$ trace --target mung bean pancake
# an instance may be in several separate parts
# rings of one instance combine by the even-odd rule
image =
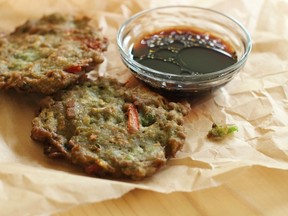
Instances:
[[[42,103],[39,115],[33,120],[31,138],[44,144],[45,153],[52,158],[63,157],[72,163],[81,167],[89,174],[104,177],[126,178],[136,180],[142,179],[153,174],[164,165],[168,159],[175,156],[176,152],[180,150],[184,143],[185,137],[183,122],[183,116],[189,111],[183,104],[169,101],[162,96],[142,86],[127,87],[113,79],[103,77],[93,81],[86,81],[68,90],[62,90],[55,95],[45,98]]]
[[[0,36],[0,89],[8,89],[13,88],[19,91],[26,92],[37,92],[45,94],[51,94],[72,84],[74,84],[88,72],[95,68],[95,66],[103,62],[104,58],[102,53],[106,50],[108,45],[107,38],[104,37],[99,29],[95,29],[89,25],[90,20],[86,17],[78,17],[70,15],[52,14],[43,17],[37,20],[30,20],[18,27],[11,34]]]

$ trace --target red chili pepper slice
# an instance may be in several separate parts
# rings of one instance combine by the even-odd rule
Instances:
[[[66,72],[76,74],[82,71],[82,67],[79,65],[72,65],[74,66],[70,66],[64,69]]]
[[[129,104],[128,107],[127,111],[128,119],[127,126],[129,134],[130,133],[134,133],[138,131],[139,131],[140,127],[139,119],[139,115],[137,110],[134,104]]]
[[[99,166],[96,164],[91,164],[85,167],[85,169],[86,173],[91,174],[93,174],[97,172],[98,169],[99,171]]]

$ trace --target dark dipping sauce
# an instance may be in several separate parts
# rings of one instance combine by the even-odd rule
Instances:
[[[132,51],[133,59],[139,63],[149,68],[169,74],[186,75],[206,74],[227,68],[237,62],[237,56],[231,45],[211,33],[203,32],[189,28],[180,28],[176,28],[163,30],[146,35],[133,45]]]

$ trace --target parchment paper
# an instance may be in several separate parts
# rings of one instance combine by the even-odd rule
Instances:
[[[226,0],[202,1],[190,0],[160,0],[156,1],[142,0],[127,1],[115,0],[104,1],[98,0],[65,0],[60,1],[48,0],[16,0],[12,1],[0,0],[0,32],[9,32],[29,18],[38,18],[45,14],[56,12],[83,14],[92,17],[94,25],[101,27],[110,40],[110,44],[105,63],[99,69],[100,73],[116,77],[121,81],[127,80],[131,75],[120,59],[115,40],[118,27],[129,17],[142,9],[166,5],[191,5],[210,8],[220,11],[237,19],[250,31],[253,42],[253,50],[244,68],[231,82],[214,93],[205,97],[190,99],[191,111],[184,123],[187,131],[187,140],[183,150],[158,173],[152,177],[139,182],[127,182],[95,178],[89,177],[70,165],[65,163],[48,159],[42,153],[42,147],[30,139],[31,122],[40,96],[18,94],[12,91],[0,92],[0,203],[1,215],[46,215],[77,205],[90,202],[95,202],[118,197],[135,188],[147,189],[167,193],[175,191],[193,191],[218,186],[243,173],[239,171],[256,165],[281,170],[287,173],[288,163],[288,21],[288,2],[283,0],[272,1],[266,0],[236,0],[232,1]],[[235,135],[220,142],[207,141],[206,135],[211,126],[212,122],[234,124],[238,125],[239,131]]]

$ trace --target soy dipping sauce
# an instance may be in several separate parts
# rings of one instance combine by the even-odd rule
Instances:
[[[156,70],[170,74],[187,75],[207,74],[213,72],[229,67],[237,62],[237,56],[231,45],[220,38],[215,36],[211,33],[203,32],[189,28],[179,28],[167,29],[155,32],[151,34],[144,35],[140,40],[135,43],[132,50],[133,59],[145,66]]]

